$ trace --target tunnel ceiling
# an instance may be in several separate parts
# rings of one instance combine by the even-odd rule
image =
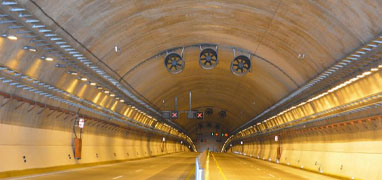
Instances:
[[[43,21],[51,18],[68,33],[73,37],[70,41],[76,44],[80,43],[107,65],[149,101],[161,109],[173,109],[175,96],[179,97],[178,110],[188,110],[188,92],[193,91],[193,109],[203,109],[207,107],[213,107],[215,115],[219,110],[225,110],[228,115],[224,118],[212,117],[207,119],[217,122],[230,131],[235,129],[301,86],[329,66],[378,34],[382,29],[381,20],[382,4],[380,0],[346,1],[266,0],[262,1],[244,0],[206,1],[164,0],[160,1],[90,0],[63,0],[59,1],[43,0],[25,1],[21,3]],[[163,65],[164,55],[159,53],[175,47],[189,47],[184,49],[185,68],[183,72],[174,75],[168,72]],[[213,69],[207,70],[200,67],[198,60],[200,49],[196,46],[191,46],[200,43],[218,44],[219,64]],[[246,55],[250,52],[257,56],[252,56],[252,71],[245,75],[237,76],[230,72],[230,63],[234,56],[232,47],[249,51],[241,52],[236,50],[236,55]],[[195,129],[197,120],[187,120],[184,114],[175,122],[191,132]],[[118,54],[114,50],[115,44],[120,48]],[[165,106],[161,103],[165,99]],[[179,48],[176,52],[181,53]]]

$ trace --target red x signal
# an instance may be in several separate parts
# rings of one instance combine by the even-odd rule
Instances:
[[[178,112],[171,112],[171,118],[176,119],[174,118],[178,118]]]
[[[199,119],[203,119],[204,115],[204,113],[202,112],[197,112],[196,114],[196,118]]]

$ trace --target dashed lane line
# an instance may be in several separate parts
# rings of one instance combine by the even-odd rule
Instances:
[[[193,173],[194,171],[195,173],[195,168],[196,167],[192,168],[190,172],[188,174],[186,178],[186,180],[189,180],[191,176]]]
[[[210,152],[207,152],[206,168],[206,172],[205,177],[206,180],[209,180],[209,156]]]
[[[112,180],[118,179],[124,176],[118,176],[111,179],[114,179]]]
[[[216,164],[219,171],[219,172],[223,178],[224,180],[228,180],[227,179],[222,170],[216,159],[213,154],[212,152],[211,154]]]

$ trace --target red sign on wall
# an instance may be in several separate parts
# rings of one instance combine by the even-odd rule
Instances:
[[[202,112],[197,112],[196,114],[196,118],[199,119],[203,119],[204,117],[204,113]]]
[[[178,117],[179,113],[177,111],[173,111],[172,113],[171,111],[171,119],[178,119]]]

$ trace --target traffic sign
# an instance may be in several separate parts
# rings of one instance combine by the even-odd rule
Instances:
[[[79,126],[81,129],[84,128],[84,122],[85,124],[84,119],[85,118],[80,118],[79,121]]]
[[[197,112],[196,114],[196,118],[199,119],[203,119],[204,117],[204,112]]]
[[[171,114],[171,119],[178,119],[179,115],[179,112],[177,111],[172,111]]]

